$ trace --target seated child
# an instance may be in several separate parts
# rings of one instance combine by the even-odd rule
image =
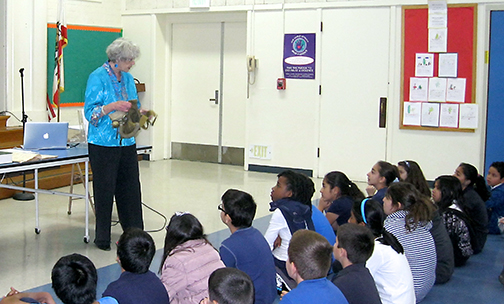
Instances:
[[[460,180],[463,192],[463,204],[459,207],[469,216],[470,224],[473,229],[475,238],[471,239],[474,254],[481,252],[486,242],[488,231],[488,214],[485,202],[489,199],[490,195],[486,185],[484,177],[479,174],[477,169],[473,165],[466,163],[461,163],[456,169],[453,175]]]
[[[373,253],[374,245],[374,237],[370,229],[366,227],[351,223],[339,227],[334,248],[334,256],[341,264],[343,268],[331,281],[339,288],[346,298],[349,304],[356,304],[360,303],[367,304],[382,304],[378,293],[374,279],[365,265],[366,262]]]
[[[399,161],[397,166],[399,175],[399,180],[413,184],[417,189],[420,193],[428,197],[431,197],[431,191],[420,167],[419,164],[414,161],[410,160]]]
[[[290,170],[286,170],[277,175],[278,179],[270,194],[272,201],[270,204],[270,211],[273,211],[268,228],[264,235],[273,253],[275,264],[285,275],[286,269],[287,251],[292,234],[300,229],[306,229],[315,230],[312,218],[311,204],[311,197],[313,195],[314,189],[307,188],[307,184],[305,179],[301,174]],[[310,198],[307,202],[307,196]]]
[[[392,304],[396,303],[413,304],[416,302],[412,274],[407,259],[404,254],[404,249],[397,239],[390,233],[384,229],[383,224],[385,216],[382,206],[378,202],[371,199],[366,199],[361,202],[355,202],[353,206],[349,223],[358,224],[369,228],[375,237],[375,246],[371,257],[367,260],[366,265],[374,280],[381,300],[383,304]],[[444,231],[444,226],[441,222],[441,227]],[[450,243],[447,235],[447,242]],[[449,247],[451,250],[451,243]]]
[[[360,202],[364,199],[364,194],[359,189],[356,184],[349,180],[347,176],[342,172],[336,171],[332,171],[325,175],[322,183],[322,187],[320,191],[321,195],[319,206],[326,206],[327,211],[326,216],[335,232],[339,226],[348,222],[353,204],[356,200]]]
[[[97,272],[93,263],[86,257],[79,254],[76,253],[61,257],[53,267],[51,275],[52,287],[59,299],[66,304],[79,304],[106,303],[100,301],[96,302]]]
[[[117,260],[122,269],[119,279],[109,284],[102,296],[105,298],[111,298],[120,304],[131,304],[135,303],[152,304],[157,304],[170,303],[167,291],[160,280],[155,273],[148,271],[155,253],[155,245],[151,236],[146,232],[138,228],[129,228],[120,236],[117,246]]]
[[[396,166],[384,161],[378,161],[367,174],[367,182],[369,186],[365,189],[368,195],[378,202],[383,205],[383,199],[388,188],[394,181],[398,181],[399,174]]]
[[[286,265],[289,276],[297,282],[298,286],[283,296],[281,303],[284,304],[296,303],[303,304],[309,303],[326,304],[331,304],[348,303],[344,296],[339,289],[326,278],[331,262],[332,247],[325,238],[316,232],[307,230],[298,230],[292,236],[288,250],[288,259]]]
[[[493,162],[488,171],[487,178],[487,182],[491,189],[491,194],[490,198],[486,202],[486,206],[488,210],[489,217],[488,228],[490,234],[500,234],[501,232],[498,226],[498,219],[504,216],[504,185],[503,187],[504,179],[504,162]]]
[[[460,206],[463,199],[463,194],[461,184],[455,176],[443,175],[435,179],[435,185],[431,195],[437,205],[452,244],[454,256],[455,267],[464,265],[469,258],[473,253],[471,242],[472,234],[472,227],[470,226],[468,217],[462,210]]]
[[[250,277],[245,273],[235,268],[226,267],[228,268],[221,268],[214,271],[210,276],[208,282],[209,298],[205,298],[200,304],[253,304],[258,302],[254,302],[254,286]]]
[[[236,189],[229,189],[223,194],[221,199],[222,203],[219,207],[221,211],[221,219],[225,225],[227,225],[231,232],[231,236],[223,241],[220,248],[220,255],[221,259],[227,267],[233,267],[239,269],[252,278],[255,289],[255,304],[270,304],[277,298],[276,283],[276,275],[274,262],[272,254],[268,244],[260,231],[251,226],[255,215],[257,206],[250,194]],[[227,274],[231,271],[226,270]]]
[[[161,275],[161,280],[169,294],[171,304],[180,303],[199,303],[200,300],[208,296],[208,279],[211,273],[216,269],[225,267],[219,256],[218,252],[208,241],[203,231],[203,227],[197,218],[193,215],[189,213],[183,213],[177,212],[172,216],[168,225],[165,240],[163,257],[159,271]]]

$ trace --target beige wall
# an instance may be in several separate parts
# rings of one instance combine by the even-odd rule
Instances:
[[[271,102],[279,102],[281,97],[271,91],[269,79],[276,79],[280,74],[277,64],[269,65],[263,63],[280,61],[278,50],[264,51],[258,49],[259,45],[267,45],[269,40],[282,40],[284,13],[296,11],[297,16],[309,16],[314,9],[383,6],[390,8],[392,17],[390,35],[391,46],[390,75],[386,160],[394,163],[405,158],[419,160],[428,179],[432,179],[441,174],[451,173],[460,161],[474,163],[478,168],[482,168],[484,153],[484,135],[486,103],[486,66],[483,59],[484,52],[487,48],[488,8],[501,5],[504,1],[449,1],[449,3],[478,3],[478,21],[476,102],[481,105],[479,128],[473,133],[399,130],[400,50],[401,36],[401,5],[427,4],[427,1],[384,0],[368,1],[286,1],[262,0],[212,1],[210,9],[202,10],[189,9],[189,0],[123,0],[94,0],[82,1],[67,1],[66,20],[70,24],[123,27],[125,36],[142,42],[142,65],[138,64],[135,71],[146,82],[152,83],[154,88],[144,96],[146,104],[153,104],[155,99],[167,101],[159,103],[158,112],[163,113],[165,119],[170,119],[169,98],[170,57],[166,37],[170,35],[167,18],[175,18],[182,13],[193,15],[196,11],[200,14],[220,12],[248,11],[247,47],[250,54],[260,53],[257,85],[251,87],[251,97],[247,102],[261,102],[264,98]],[[20,99],[19,67],[25,67],[25,92],[28,114],[33,120],[45,120],[46,68],[46,23],[56,21],[57,0],[7,0],[6,37],[6,108],[17,113],[21,112]],[[295,150],[282,150],[282,144],[274,152],[282,154],[281,161],[263,161],[264,165],[313,169],[320,176],[326,172],[317,172],[318,163],[315,157],[306,157],[307,151],[316,151],[317,140],[308,140],[306,148],[301,155]],[[163,122],[149,134],[147,142],[153,144],[157,150],[155,158],[169,158],[170,131]],[[262,106],[254,108],[254,112],[247,113],[247,125],[258,123],[265,117],[261,114],[271,109],[266,101]],[[265,128],[253,134],[254,142],[269,138],[273,141],[282,136],[292,136],[293,134],[272,134],[271,128]],[[62,115],[62,120],[72,122],[76,121],[74,109],[65,110]],[[318,133],[317,127],[313,127],[311,134],[316,137]],[[268,14],[275,14],[275,19],[262,18]],[[246,146],[251,143],[251,134],[247,134]],[[301,86],[299,92],[295,90],[288,92],[305,94]],[[354,161],[359,161],[359,155],[355,155]],[[257,18],[265,22],[253,22]],[[37,13],[46,10],[46,15]],[[351,132],[344,136],[352,136]],[[292,109],[299,112],[300,108]]]

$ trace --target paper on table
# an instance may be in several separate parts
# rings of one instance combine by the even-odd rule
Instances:
[[[46,159],[57,158],[57,155],[42,155],[38,153],[25,151],[19,151],[13,150],[12,158],[12,162],[24,163],[24,162],[40,160]]]

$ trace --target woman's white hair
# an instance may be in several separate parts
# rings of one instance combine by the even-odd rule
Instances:
[[[109,61],[116,62],[121,60],[130,59],[137,59],[140,54],[140,50],[138,46],[129,40],[121,37],[115,40],[107,47],[106,51]]]

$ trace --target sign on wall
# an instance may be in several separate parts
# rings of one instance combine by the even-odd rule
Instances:
[[[284,39],[284,56],[283,61],[284,77],[294,79],[315,79],[315,57],[316,35],[313,33],[309,34],[285,34]]]

